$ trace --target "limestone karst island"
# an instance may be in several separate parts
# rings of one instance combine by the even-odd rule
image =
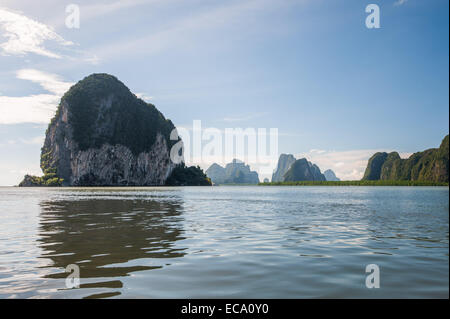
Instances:
[[[170,134],[175,127],[155,106],[138,98],[121,82],[114,76],[106,74],[93,74],[76,83],[62,98],[55,115],[48,126],[44,144],[41,151],[41,161],[40,165],[44,175],[40,177],[27,175],[19,186],[147,186],[170,185],[212,185],[209,179],[199,167],[185,167],[184,163],[174,164],[170,158],[170,149],[177,141],[170,140]]]

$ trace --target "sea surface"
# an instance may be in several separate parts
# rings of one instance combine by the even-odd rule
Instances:
[[[219,186],[215,187],[144,188],[0,188],[0,298],[449,298],[449,187],[351,187]],[[366,273],[366,266],[372,264],[379,268],[379,288],[366,288],[366,277],[377,273]],[[77,283],[65,269],[79,268],[79,288],[70,288]]]

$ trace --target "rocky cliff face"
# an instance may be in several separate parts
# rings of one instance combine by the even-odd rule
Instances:
[[[211,180],[214,184],[259,184],[259,178],[257,172],[251,171],[249,166],[244,163],[234,159],[232,163],[228,163],[225,168],[215,163],[210,166],[206,171],[206,174]]]
[[[363,180],[378,180],[380,179],[381,171],[382,166],[386,160],[388,154],[385,152],[376,152],[369,160],[363,178]]]
[[[74,85],[63,97],[57,111],[48,128],[41,156],[41,167],[45,174],[52,174],[63,180],[61,184],[71,186],[132,186],[163,185],[176,165],[170,159],[170,147],[175,143],[168,138],[174,126],[171,121],[166,119],[154,106],[139,99],[121,82],[111,75],[103,74],[93,74]]]
[[[272,177],[272,182],[303,181],[325,181],[326,179],[322,173],[317,165],[311,163],[304,158],[296,160],[294,156],[290,154],[281,154],[278,161],[277,168]]]
[[[364,175],[363,180],[403,180],[418,181],[445,182],[449,182],[449,136],[447,135],[443,140],[439,148],[429,149],[422,152],[415,153],[407,159],[401,159],[397,152],[388,153],[384,152],[375,154],[370,158]]]
[[[284,176],[291,166],[295,161],[294,155],[290,154],[281,154],[279,158],[276,171],[273,173],[272,178],[272,182],[280,182],[284,181]]]
[[[328,181],[340,181],[340,180],[335,174],[333,170],[329,169],[327,170],[325,170],[323,174],[325,177],[327,182]]]
[[[325,176],[321,172],[318,166],[309,162],[305,158],[301,158],[303,159],[296,160],[291,166],[284,176],[284,181],[288,182],[301,181],[326,181]]]

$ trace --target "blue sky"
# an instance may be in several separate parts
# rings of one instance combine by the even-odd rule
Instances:
[[[366,0],[228,0],[218,1],[192,0],[68,1],[54,0],[29,1],[0,1],[0,185],[18,184],[25,172],[39,173],[39,154],[47,123],[63,92],[73,83],[94,72],[105,72],[115,75],[133,91],[155,105],[179,127],[190,127],[193,120],[201,120],[203,126],[223,129],[227,127],[279,128],[279,152],[304,156],[318,164],[322,170],[331,168],[343,179],[360,178],[368,158],[377,150],[397,150],[404,155],[438,145],[449,130],[449,42],[449,2],[445,0]],[[378,4],[381,11],[381,29],[367,29],[365,7],[370,3]],[[80,29],[70,29],[65,26],[66,6],[74,2],[80,6]]]

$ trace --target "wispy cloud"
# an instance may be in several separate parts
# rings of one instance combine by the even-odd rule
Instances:
[[[25,80],[31,81],[38,84],[43,88],[48,91],[57,95],[62,96],[70,87],[73,83],[63,81],[58,75],[52,74],[33,69],[22,69],[17,72],[17,78]]]
[[[166,22],[160,30],[152,30],[147,34],[132,39],[128,39],[126,42],[120,41],[97,47],[92,49],[92,52],[99,56],[102,60],[118,58],[122,57],[124,51],[148,55],[157,53],[174,47],[185,46],[191,47],[198,39],[203,32],[208,32],[224,27],[229,28],[238,25],[244,21],[250,21],[254,16],[258,16],[275,8],[287,6],[297,2],[306,2],[305,0],[289,1],[253,0],[240,0],[236,1],[230,1],[218,2],[220,5],[208,5],[206,10],[201,10],[195,13],[180,17],[172,21]]]
[[[45,139],[45,137],[43,136],[34,136],[36,137],[27,138],[23,138],[15,139],[4,141],[0,141],[0,146],[11,145],[25,144],[30,145],[42,145]]]
[[[135,93],[136,96],[141,99],[145,101],[148,101],[153,99],[153,96],[151,96],[145,93]]]
[[[34,137],[26,139],[23,138],[19,139],[20,142],[25,144],[42,145],[43,145],[45,138],[44,136],[37,136],[35,137]]]
[[[16,72],[16,76],[20,79],[31,81],[38,84],[44,89],[53,94],[38,94],[20,97],[0,96],[0,124],[36,123],[48,123],[55,111],[61,97],[73,83],[63,81],[56,75],[32,69],[23,69]]]
[[[399,6],[404,4],[409,0],[397,0],[396,2],[395,0],[394,6]]]
[[[0,124],[36,123],[48,123],[55,111],[59,101],[59,97],[55,95],[45,94],[40,94],[36,95],[32,95],[23,97],[16,97],[0,96],[0,109],[1,113],[0,120]]]
[[[96,18],[96,17],[105,15],[110,14],[116,11],[140,5],[147,5],[151,3],[167,1],[168,0],[129,0],[127,1],[120,0],[116,1],[110,1],[102,3],[96,3],[80,6],[83,13],[83,20],[88,19]]]
[[[73,43],[66,40],[55,32],[52,28],[44,24],[34,20],[20,13],[9,10],[10,9],[0,8],[0,31],[2,36],[7,39],[6,42],[0,43],[0,48],[3,55],[24,55],[28,53],[32,53],[52,58],[62,58],[59,54],[49,50],[43,45],[47,41],[53,41],[64,46],[73,45]]]

